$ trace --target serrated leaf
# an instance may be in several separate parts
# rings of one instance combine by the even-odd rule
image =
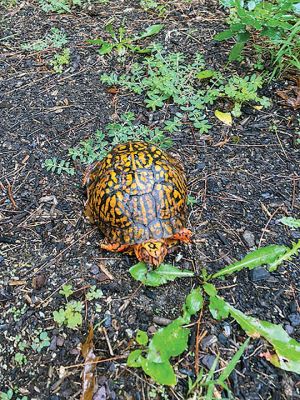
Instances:
[[[224,113],[218,110],[216,110],[215,113],[216,118],[217,118],[222,122],[227,125],[230,126],[232,125],[232,118],[231,113]]]
[[[263,320],[249,316],[236,309],[219,296],[215,295],[210,297],[210,309],[213,316],[222,317],[226,318],[229,314],[236,321],[247,334],[249,336],[257,338],[261,336],[267,340],[273,347],[277,355],[271,355],[268,359],[276,366],[287,371],[290,371],[300,373],[300,343],[288,335],[281,325],[277,325]]]
[[[133,367],[138,368],[136,367],[141,367],[141,360],[142,350],[133,350],[129,355],[127,359],[127,364],[129,367]]]
[[[276,270],[277,268],[282,262],[291,260],[292,257],[297,255],[299,253],[300,249],[300,240],[296,243],[292,243],[292,248],[287,247],[287,251],[274,261],[273,262],[269,264],[269,271],[271,272]]]
[[[264,265],[273,263],[274,261],[284,254],[285,254],[288,249],[288,246],[278,245],[270,245],[258,249],[253,251],[245,256],[242,260],[235,263],[229,265],[209,277],[209,279],[213,279],[222,276],[231,274],[239,271],[245,268],[252,269]]]
[[[185,323],[188,323],[190,319],[191,316],[196,314],[203,306],[203,298],[201,290],[199,286],[198,288],[192,290],[190,294],[187,297],[184,304],[183,308],[184,318],[187,314],[189,320]]]
[[[148,342],[148,336],[146,332],[141,330],[138,330],[136,335],[136,339],[137,343],[141,345],[146,346]]]
[[[300,228],[300,219],[298,219],[291,217],[284,217],[280,219],[279,218],[279,222],[292,228]]]
[[[132,277],[137,280],[140,281],[147,286],[152,286],[154,287],[162,285],[169,281],[173,281],[179,277],[190,277],[194,276],[194,272],[187,270],[182,270],[169,264],[162,264],[155,270],[148,272],[146,264],[140,261],[139,263],[130,268],[129,271]]]
[[[143,357],[141,362],[143,370],[143,371],[158,383],[162,385],[165,385],[172,386],[176,384],[176,376],[170,363],[167,361],[163,363],[158,363],[152,362],[144,358]]]

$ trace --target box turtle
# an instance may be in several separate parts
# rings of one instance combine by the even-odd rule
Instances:
[[[152,144],[140,141],[116,145],[104,159],[91,165],[85,173],[84,182],[87,188],[87,199],[85,207],[85,214],[93,222],[97,224],[105,236],[105,241],[101,244],[101,248],[115,252],[125,252],[131,254],[135,254],[138,260],[157,266],[163,261],[167,253],[180,242],[190,242],[191,232],[185,228],[185,220],[187,195],[186,178],[182,167],[179,161]]]

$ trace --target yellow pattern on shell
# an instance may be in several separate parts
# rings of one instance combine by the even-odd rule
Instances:
[[[152,144],[141,142],[130,142],[115,146],[109,154],[101,161],[88,168],[85,178],[87,183],[87,193],[86,214],[92,221],[96,222],[110,243],[129,244],[141,243],[149,239],[158,239],[171,237],[185,226],[186,201],[187,195],[186,179],[182,167],[178,161]]]

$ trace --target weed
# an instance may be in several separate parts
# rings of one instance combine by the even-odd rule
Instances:
[[[79,160],[82,164],[87,165],[97,161],[101,161],[111,149],[115,145],[122,142],[141,140],[145,140],[157,144],[162,148],[166,148],[171,146],[172,140],[165,136],[163,131],[158,128],[152,129],[144,125],[140,125],[134,124],[135,116],[133,113],[129,112],[123,114],[119,123],[110,123],[105,126],[105,133],[99,130],[97,130],[91,138],[81,141],[78,146],[69,149],[68,152],[72,160]],[[43,166],[49,171],[54,172],[59,174],[63,172],[74,176],[75,172],[74,168],[70,167],[70,162],[63,160],[58,160],[55,156],[54,158],[45,160]]]
[[[160,3],[154,0],[140,0],[140,5],[143,10],[147,12],[151,11],[152,12],[156,13],[159,17],[162,17],[166,15],[167,9],[166,5]]]
[[[270,56],[274,69],[271,74],[271,78],[280,74],[283,70],[293,68],[300,69],[300,60],[299,56],[300,44],[300,26],[299,15],[297,9],[299,2],[296,0],[285,0],[265,1],[255,0],[251,1],[229,0],[224,0],[220,2],[225,6],[230,8],[230,15],[228,19],[229,28],[215,36],[215,40],[226,40],[234,37],[236,42],[231,51],[229,57],[230,61],[237,60],[242,58],[242,52],[246,44],[252,37],[259,36],[260,40],[255,47],[256,52],[259,48],[258,57],[260,63],[262,62],[261,53],[267,60],[266,53]]]
[[[133,36],[131,37],[126,35],[126,29],[123,25],[119,27],[118,31],[114,30],[112,23],[108,23],[105,27],[106,32],[110,35],[111,39],[110,41],[106,41],[100,38],[87,41],[88,43],[101,46],[98,51],[100,55],[110,54],[114,49],[121,58],[128,50],[135,53],[150,53],[154,50],[154,46],[142,47],[136,44],[136,42],[157,34],[163,29],[163,24],[158,24],[149,26],[146,30],[137,36]]]
[[[19,366],[26,365],[28,360],[27,359],[26,355],[24,353],[18,352],[17,352],[14,357],[14,359],[17,365]]]
[[[18,3],[18,0],[0,0],[0,6],[6,8],[11,8],[15,7]]]
[[[65,33],[61,30],[57,28],[52,28],[49,34],[48,34],[42,39],[40,39],[31,43],[25,43],[21,45],[22,50],[33,51],[41,51],[46,49],[51,48],[61,49],[67,42],[67,37]]]
[[[69,64],[70,62],[70,50],[69,48],[65,48],[61,53],[57,54],[56,53],[50,62],[50,63],[53,67],[53,70],[57,73],[61,74],[63,71],[63,67]]]
[[[18,390],[17,389],[11,390],[13,389],[9,389],[5,392],[0,391],[0,400],[12,400],[14,397],[15,396],[17,396],[18,392]],[[21,397],[16,397],[14,398],[17,400],[28,400],[28,398],[27,396],[23,396]]]
[[[214,104],[220,97],[225,97],[233,103],[232,114],[240,117],[242,104],[249,102],[254,102],[267,107],[270,103],[266,97],[260,97],[257,91],[261,87],[263,82],[262,77],[255,75],[243,77],[234,76],[226,80],[219,72],[205,69],[205,63],[202,54],[196,54],[194,63],[186,64],[184,55],[180,53],[172,53],[164,56],[160,50],[156,54],[150,56],[140,64],[133,64],[130,73],[126,75],[104,74],[100,78],[102,83],[112,86],[118,85],[139,95],[145,93],[144,100],[146,107],[154,111],[162,107],[168,102],[173,102],[178,108],[175,120],[166,122],[165,129],[171,132],[178,129],[184,123],[189,123],[201,133],[207,133],[211,126],[208,121],[206,113],[206,106]]]
[[[54,321],[58,323],[59,326],[66,325],[68,328],[75,329],[82,325],[82,317],[81,312],[83,308],[83,304],[79,301],[71,301],[66,304],[64,308],[60,308],[59,311],[54,311],[53,314]]]
[[[86,295],[87,300],[92,301],[92,300],[101,299],[99,298],[103,297],[103,293],[101,289],[96,289],[96,286],[94,285],[92,285],[89,291]]]
[[[43,348],[49,347],[50,343],[50,339],[47,332],[43,331],[42,331],[40,332],[39,332],[37,337],[34,338],[32,344],[31,343],[31,348],[39,353],[41,352]]]
[[[61,295],[65,296],[66,301],[74,292],[72,288],[72,285],[67,284],[63,285],[61,291],[60,289],[59,294],[63,294]]]
[[[82,1],[80,0],[39,0],[39,3],[43,11],[48,12],[55,12],[60,14],[65,13],[70,13],[73,6],[82,6]]]
[[[73,167],[70,167],[70,162],[62,160],[59,160],[55,157],[51,158],[53,159],[46,159],[43,165],[46,169],[48,171],[54,172],[58,174],[60,174],[63,172],[64,172],[70,175],[74,175],[75,173],[75,171]]]

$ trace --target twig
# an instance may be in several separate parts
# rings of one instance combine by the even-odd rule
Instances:
[[[195,348],[195,370],[196,376],[198,375],[199,371],[199,352],[200,334],[200,325],[203,313],[203,307],[202,307],[197,323],[196,339]]]
[[[15,208],[16,210],[17,206],[16,203],[13,197],[11,184],[10,184],[8,180],[6,178],[7,186],[8,184],[7,188],[7,192],[9,197],[9,199],[12,204],[13,208]]]
[[[114,361],[120,359],[124,359],[128,357],[127,355],[118,355],[120,356],[116,356],[109,358],[93,361],[85,363],[74,364],[69,366],[65,366],[64,369],[69,369],[74,368],[83,367],[86,365],[94,364],[98,364],[106,362]]]
[[[263,228],[261,237],[259,243],[258,248],[261,247],[262,241],[265,233],[271,221],[274,217],[277,212],[282,208],[282,205],[280,205],[271,215],[268,220],[267,223],[264,228]]]

